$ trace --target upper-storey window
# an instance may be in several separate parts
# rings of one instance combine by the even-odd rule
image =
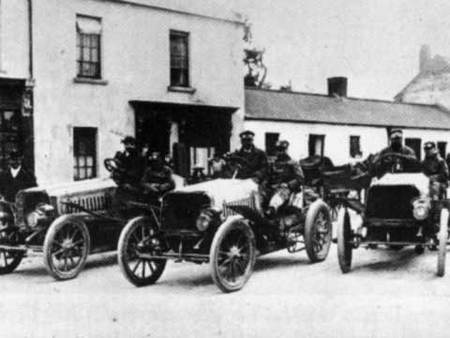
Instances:
[[[77,49],[77,77],[83,78],[101,79],[101,35],[102,27],[100,18],[96,18],[78,15],[76,16],[77,39],[76,45]]]
[[[170,85],[174,87],[189,87],[189,34],[185,32],[175,31],[170,31]]]

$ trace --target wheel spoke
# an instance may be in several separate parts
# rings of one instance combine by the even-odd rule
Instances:
[[[138,261],[134,267],[132,271],[133,274],[135,274],[137,270],[139,265],[141,264],[142,260],[140,259],[138,259]]]
[[[6,252],[4,251],[2,251],[3,258],[5,266],[6,268],[8,266],[7,257],[6,256]]]
[[[155,270],[155,268],[153,266],[153,262],[151,261],[147,261],[148,265],[150,269],[151,274],[154,274]]]
[[[60,254],[64,252],[66,250],[63,248],[60,249],[52,253],[52,256],[55,256]]]
[[[143,261],[142,268],[142,278],[145,278],[145,265],[146,267],[145,261]]]

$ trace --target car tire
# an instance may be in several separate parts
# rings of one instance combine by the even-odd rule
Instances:
[[[306,252],[311,262],[315,263],[325,260],[329,252],[332,239],[332,226],[330,210],[326,203],[319,199],[312,203],[309,208],[306,215],[304,236]]]
[[[449,210],[446,208],[442,208],[440,216],[440,227],[438,235],[439,244],[438,248],[437,276],[442,277],[445,275],[446,255],[447,248],[448,232]]]
[[[127,280],[137,287],[147,286],[155,283],[161,276],[166,266],[167,260],[163,259],[144,259],[139,257],[139,253],[150,253],[160,249],[150,246],[157,240],[160,244],[159,228],[149,217],[139,216],[129,221],[122,231],[119,238],[117,251],[118,253],[118,261],[120,269]]]
[[[11,273],[18,267],[22,260],[25,252],[16,251],[0,250],[0,275],[7,274]],[[13,246],[20,244],[20,235],[17,230],[7,231],[11,229],[6,228],[0,232],[0,240],[3,244],[7,244]]]
[[[348,273],[351,269],[352,258],[352,254],[353,246],[351,242],[352,238],[352,232],[349,212],[346,208],[342,208],[340,212],[338,218],[337,238],[338,260],[340,268],[343,273]]]
[[[212,278],[217,287],[223,292],[227,293],[237,291],[245,285],[252,274],[256,258],[256,243],[254,233],[248,224],[243,219],[231,219],[220,226],[214,236],[210,250],[210,263]]]
[[[44,242],[43,250],[44,254],[44,264],[49,274],[57,280],[66,280],[74,278],[78,275],[85,265],[88,254],[90,250],[90,236],[86,224],[77,217],[69,215],[63,215],[58,218],[52,223],[47,231]]]

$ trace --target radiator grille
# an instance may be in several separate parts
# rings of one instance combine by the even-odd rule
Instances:
[[[229,202],[224,203],[223,210],[224,217],[226,217],[237,214],[229,207],[234,206],[246,206],[252,209],[256,209],[256,205],[254,195],[253,193],[251,196],[247,198]]]
[[[71,206],[64,203],[65,202],[69,202],[80,206],[90,211],[96,212],[97,211],[103,211],[109,209],[111,206],[111,194],[104,192],[97,193],[92,193],[87,195],[79,196],[72,196],[61,199],[61,203],[58,203],[59,209],[59,214],[68,214],[80,212],[80,209]]]

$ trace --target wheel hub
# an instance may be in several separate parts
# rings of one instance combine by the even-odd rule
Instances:
[[[236,246],[232,246],[229,251],[229,257],[233,258],[238,257],[242,256],[241,255],[240,249]]]

